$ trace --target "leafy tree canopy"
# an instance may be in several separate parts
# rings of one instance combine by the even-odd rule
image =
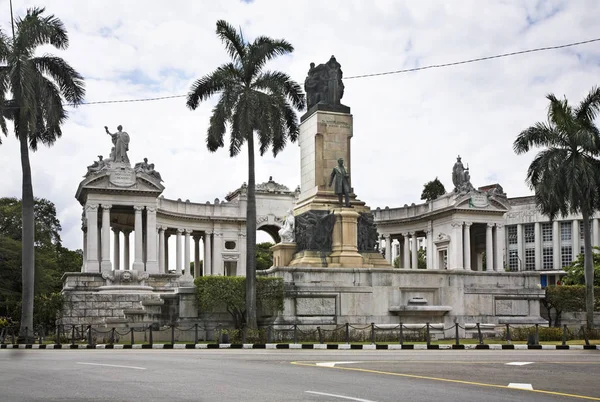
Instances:
[[[424,188],[421,195],[421,200],[424,200],[428,202],[436,199],[440,196],[446,194],[446,190],[440,180],[436,177],[435,179],[424,184]]]
[[[270,248],[274,244],[270,242],[264,242],[256,244],[256,270],[262,270],[269,269],[273,264],[273,254]]]
[[[36,246],[41,247],[61,246],[60,232],[62,228],[56,214],[56,209],[54,204],[49,200],[42,198],[35,198],[34,205],[35,235]],[[22,241],[22,205],[21,200],[13,197],[4,197],[0,199],[0,236],[4,236],[17,241]]]

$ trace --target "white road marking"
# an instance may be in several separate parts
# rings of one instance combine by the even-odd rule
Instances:
[[[522,366],[532,364],[535,362],[509,362],[504,364],[507,365]]]
[[[326,362],[316,363],[317,366],[324,367],[333,367],[338,364],[355,364],[360,362],[341,361],[343,362]]]
[[[326,393],[311,391],[304,391],[307,393],[324,396],[334,397],[337,398],[349,400],[360,402],[376,402],[374,401],[365,399],[357,398],[346,396],[336,394]]]
[[[513,388],[527,390],[533,390],[532,384],[520,383],[509,383],[508,386],[509,388]]]
[[[147,368],[132,366],[118,365],[106,364],[94,363],[80,362],[76,362],[76,364],[87,365],[102,366],[120,368],[126,368],[140,370],[144,370]]]

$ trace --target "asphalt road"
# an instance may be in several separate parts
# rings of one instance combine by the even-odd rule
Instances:
[[[600,400],[600,351],[535,351],[483,350],[461,351],[426,351],[246,350],[0,350],[0,401],[311,401],[475,401]]]

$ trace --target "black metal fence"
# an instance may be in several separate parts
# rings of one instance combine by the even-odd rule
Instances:
[[[147,348],[156,343],[169,344],[181,343],[194,344],[203,343],[239,345],[243,344],[290,343],[345,343],[396,344],[402,345],[424,343],[429,346],[440,339],[449,340],[456,346],[474,343],[480,345],[502,342],[507,344],[526,341],[528,345],[537,345],[546,341],[560,342],[563,346],[572,340],[581,340],[590,346],[590,339],[600,339],[600,330],[586,330],[583,326],[578,329],[566,327],[547,327],[536,324],[528,327],[522,326],[479,324],[455,324],[447,328],[439,324],[371,324],[362,326],[344,324],[333,327],[312,327],[305,325],[269,325],[254,330],[246,328],[234,329],[219,325],[209,326],[194,325],[183,327],[175,324],[161,327],[155,324],[137,327],[97,327],[81,325],[58,325],[54,333],[47,333],[42,326],[31,332],[26,328],[24,336],[18,337],[18,327],[5,327],[0,330],[0,344],[32,343],[65,345],[69,344],[77,348],[81,343],[92,347],[98,344],[141,344]]]

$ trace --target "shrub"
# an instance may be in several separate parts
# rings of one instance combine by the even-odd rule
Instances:
[[[542,301],[543,305],[548,309],[549,315],[549,326],[552,326],[552,310],[555,310],[555,316],[554,325],[559,327],[561,315],[563,311],[576,312],[580,312],[585,311],[585,286],[581,285],[575,285],[571,286],[548,286],[546,289],[546,297]],[[600,311],[600,287],[595,287],[594,291],[595,297],[595,311]]]

